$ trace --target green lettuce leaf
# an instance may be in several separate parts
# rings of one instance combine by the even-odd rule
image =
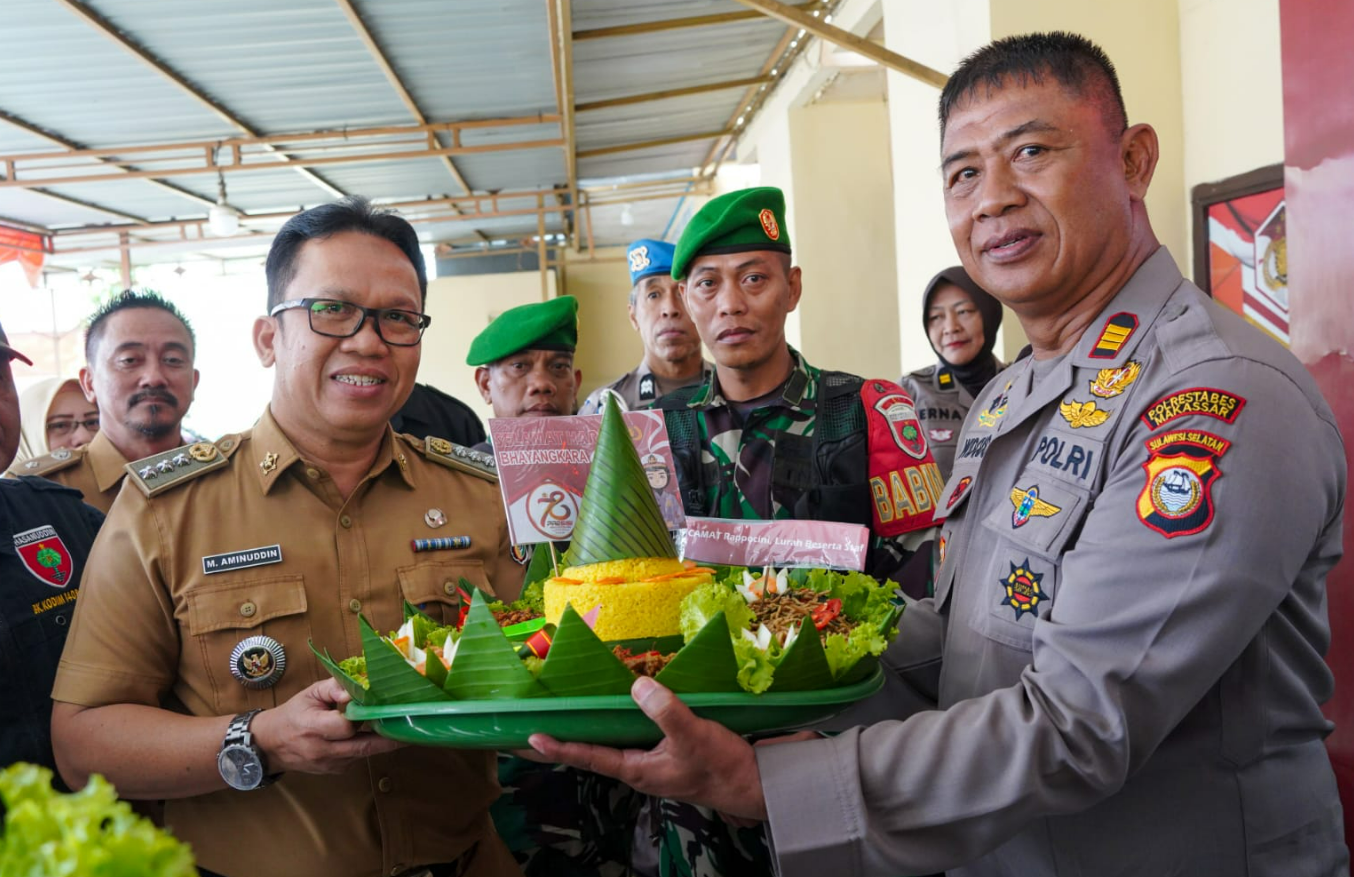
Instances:
[[[6,811],[0,841],[0,876],[13,877],[32,875],[77,875],[94,877],[197,877],[193,857],[189,848],[133,811],[128,803],[118,801],[113,787],[100,775],[92,775],[87,786],[80,792],[64,795],[52,790],[50,769],[17,762],[0,771],[0,798]]]
[[[338,664],[339,669],[361,684],[363,688],[368,687],[366,664],[366,659],[364,655],[358,655],[343,659]]]
[[[859,660],[867,655],[879,656],[887,648],[888,642],[877,625],[872,622],[861,622],[851,632],[849,638],[838,634],[832,634],[827,637],[824,650],[834,679],[839,679],[850,670]]]
[[[746,638],[739,635],[733,639],[733,649],[738,666],[737,681],[744,690],[757,694],[763,693],[772,686],[775,667],[773,661],[774,643],[768,651],[763,651]]]
[[[711,583],[697,588],[685,597],[681,603],[680,624],[684,639],[689,643],[711,619],[723,611],[731,634],[737,640],[739,636],[739,631],[748,627],[754,616],[743,597],[723,584]]]

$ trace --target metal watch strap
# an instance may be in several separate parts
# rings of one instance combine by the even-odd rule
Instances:
[[[226,735],[222,745],[223,750],[232,745],[238,745],[247,747],[253,750],[265,772],[263,779],[254,789],[259,789],[268,786],[279,778],[280,773],[266,774],[267,764],[266,758],[254,743],[249,727],[252,721],[258,713],[263,712],[262,708],[255,709],[236,715],[228,726]]]
[[[252,743],[252,736],[249,731],[249,726],[255,716],[263,710],[260,708],[256,708],[247,712],[236,715],[228,726],[226,735],[221,748],[235,744],[249,746],[256,749]]]

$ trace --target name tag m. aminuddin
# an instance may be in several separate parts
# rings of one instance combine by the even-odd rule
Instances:
[[[280,544],[270,545],[202,557],[203,574],[212,574],[265,565],[279,563],[283,560]]]

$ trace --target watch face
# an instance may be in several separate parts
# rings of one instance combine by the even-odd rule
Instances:
[[[253,790],[264,780],[263,767],[256,753],[249,747],[241,745],[231,745],[222,750],[218,756],[218,767],[221,775],[228,785],[238,790]]]

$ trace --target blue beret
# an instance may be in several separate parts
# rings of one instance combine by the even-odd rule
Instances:
[[[643,278],[657,274],[670,275],[675,249],[674,245],[666,242],[650,239],[641,239],[630,244],[627,253],[632,286]]]

